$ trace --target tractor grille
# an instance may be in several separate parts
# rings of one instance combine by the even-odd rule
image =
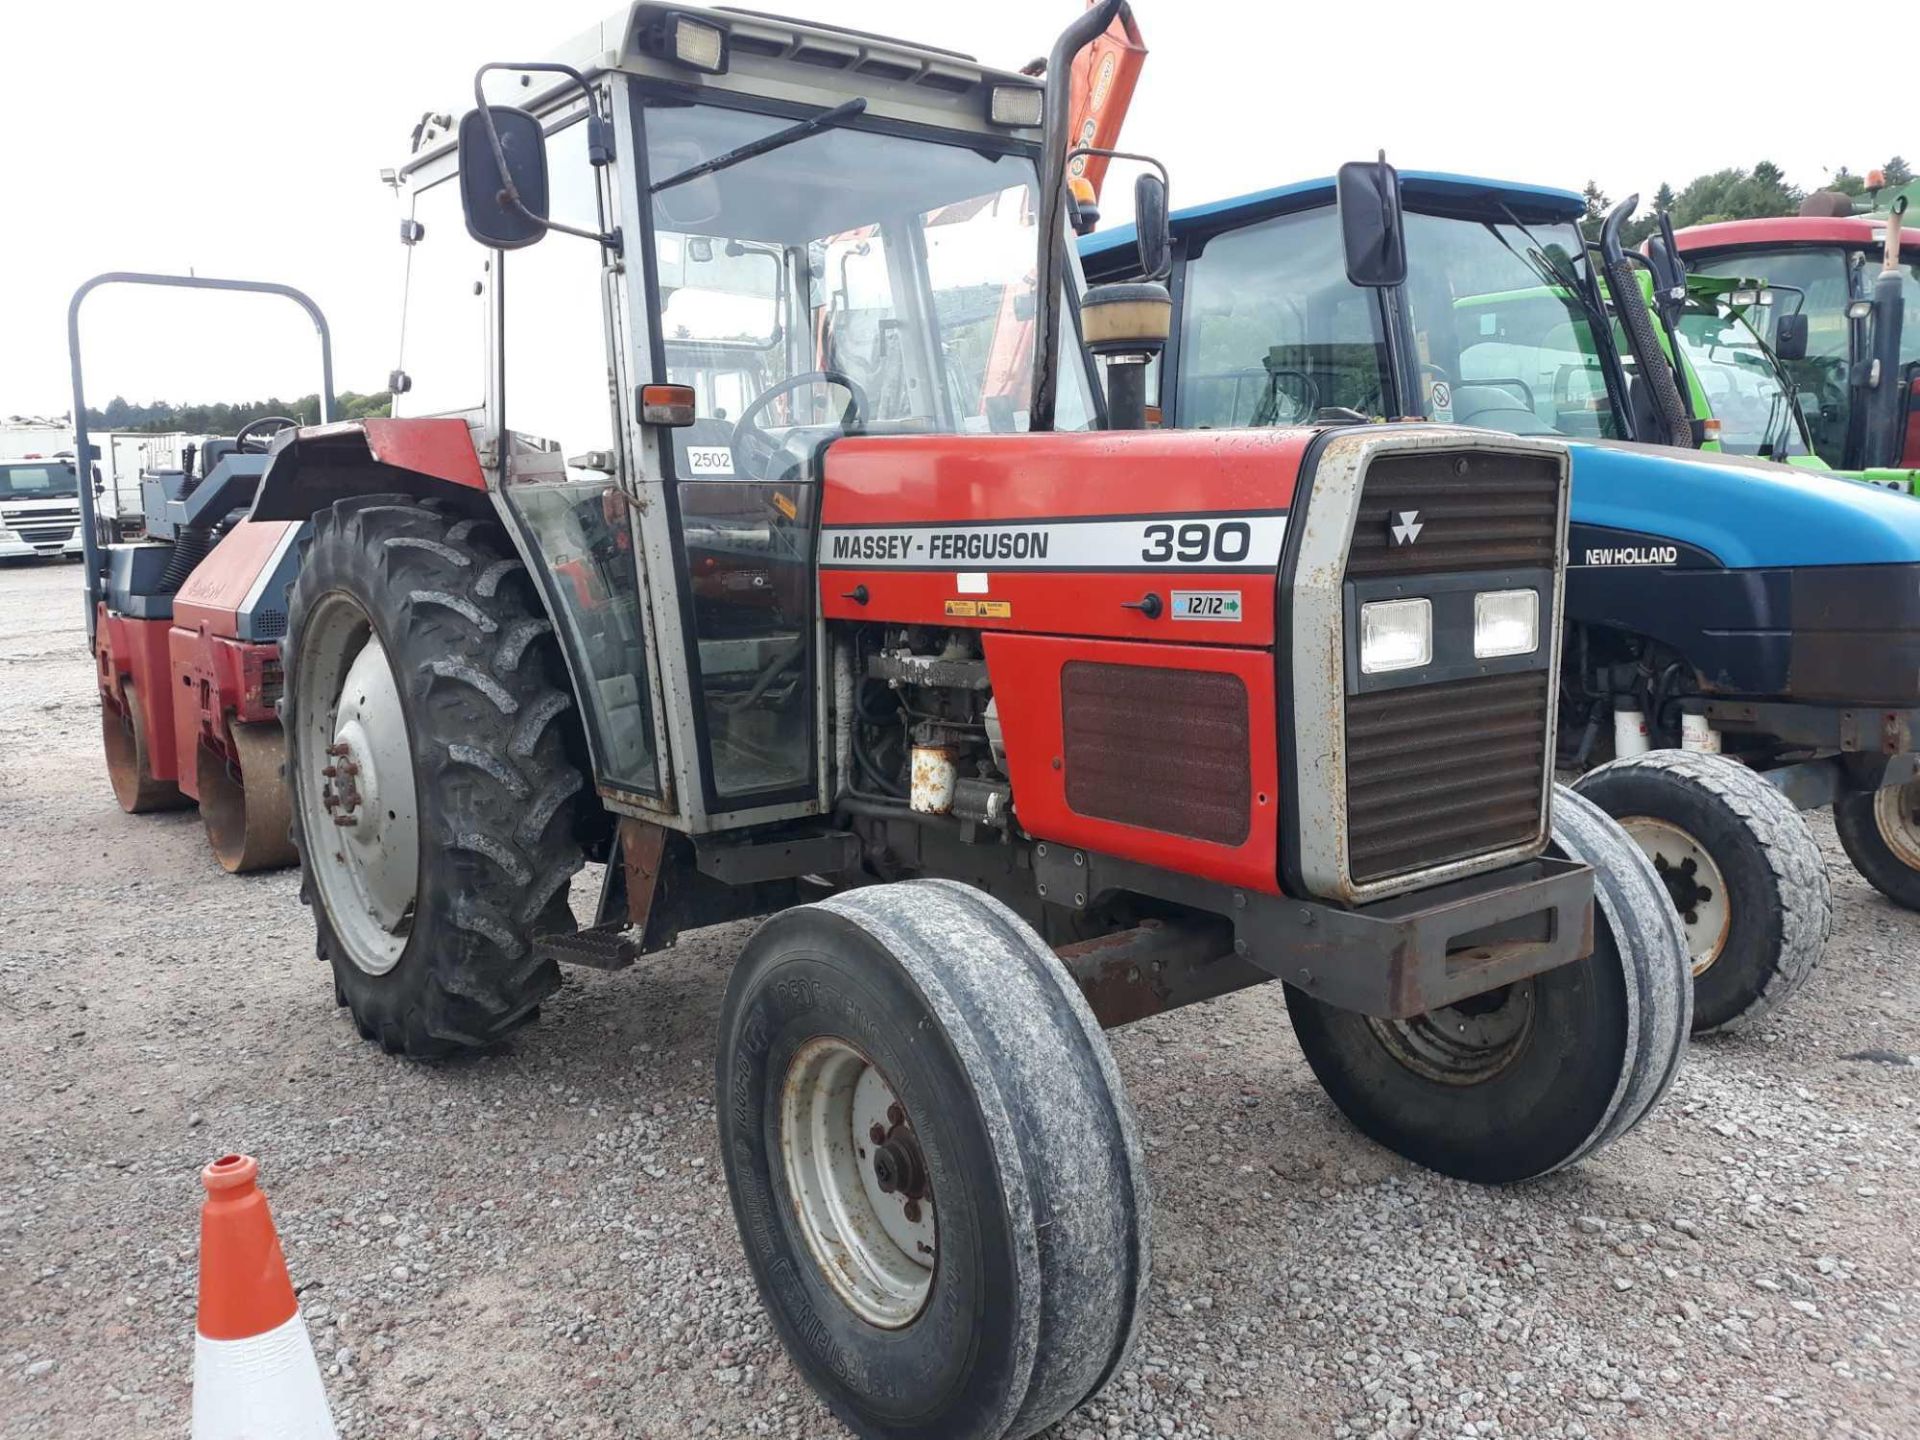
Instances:
[[[1364,883],[1530,842],[1539,830],[1547,753],[1550,683],[1543,670],[1350,696],[1347,708],[1349,867],[1353,880]]]
[[[1550,759],[1554,693],[1551,671],[1543,668],[1352,693],[1345,700],[1349,875],[1358,884],[1386,879],[1527,845],[1541,833]],[[1464,455],[1429,452],[1379,456],[1364,478],[1346,572],[1347,580],[1403,580],[1406,593],[1418,594],[1420,578],[1468,572],[1555,571],[1560,542],[1561,488],[1559,465],[1550,457],[1483,451]],[[1413,543],[1396,543],[1394,530],[1420,525]],[[1555,636],[1542,635],[1543,657],[1551,654]]]
[[[1381,457],[1367,470],[1345,574],[1349,580],[1486,570],[1553,567],[1558,543],[1559,474],[1549,459],[1495,452],[1468,455],[1422,452]],[[1402,515],[1412,515],[1421,528],[1414,544],[1394,544],[1394,527]]]
[[[1232,673],[1075,661],[1062,667],[1061,684],[1066,800],[1079,814],[1228,845],[1244,844],[1251,828],[1250,715],[1246,685]]]

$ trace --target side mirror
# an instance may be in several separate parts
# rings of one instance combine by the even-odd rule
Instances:
[[[1398,175],[1383,157],[1374,162],[1349,162],[1340,166],[1336,181],[1337,208],[1341,226],[1347,276],[1352,284],[1372,288],[1388,288],[1404,284],[1407,274],[1407,259]]]
[[[539,120],[527,111],[505,105],[471,109],[461,120],[458,135],[458,160],[465,222],[471,238],[486,247],[504,250],[520,249],[542,239],[548,227],[548,175],[544,137]]]
[[[1162,280],[1171,273],[1171,234],[1167,184],[1159,174],[1147,172],[1139,175],[1135,183],[1134,207],[1138,257],[1142,278],[1152,281]]]
[[[1798,361],[1806,359],[1808,348],[1808,317],[1804,314],[1780,314],[1774,321],[1773,348],[1777,359],[1784,361]]]

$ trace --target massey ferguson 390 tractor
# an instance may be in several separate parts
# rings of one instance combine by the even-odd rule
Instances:
[[[306,527],[298,521],[255,521],[247,516],[267,460],[268,437],[296,425],[290,417],[255,419],[234,436],[183,447],[177,468],[146,467],[139,476],[144,535],[140,542],[101,544],[91,485],[80,486],[89,635],[96,662],[107,770],[117,801],[128,814],[197,805],[215,858],[231,873],[293,864],[278,707],[281,691],[280,641],[286,632],[288,593]],[[99,287],[124,285],[265,294],[293,300],[313,320],[320,343],[322,420],[332,409],[330,336],[323,316],[312,300],[292,287],[262,282],[116,272],[95,277],[74,293],[68,316],[77,454],[90,453],[79,324],[85,300]]]
[[[1101,1389],[1123,1360],[1149,1278],[1149,1197],[1135,1125],[1101,1029],[1276,978],[1313,1071],[1358,1128],[1420,1164],[1485,1182],[1528,1178],[1589,1155],[1639,1122],[1675,1073],[1690,1021],[1686,950],[1653,868],[1611,820],[1551,782],[1568,479],[1561,445],[1439,426],[1306,427],[1216,436],[1144,431],[1139,403],[1107,409],[1081,340],[1127,363],[1163,340],[1168,295],[1152,283],[1084,296],[1065,243],[1066,89],[901,41],[768,16],[640,3],[545,63],[486,65],[523,106],[482,105],[402,168],[411,274],[400,402],[417,417],[279,435],[251,519],[314,527],[292,594],[283,717],[304,892],[339,997],[368,1039],[423,1059],[494,1042],[531,1018],[567,963],[622,968],[702,924],[764,915],[728,981],[715,1058],[721,1150],[742,1239],[765,1304],[799,1371],[861,1436],[1031,1435]],[[1104,0],[1055,44],[1050,77],[1126,11]],[[587,859],[607,861],[596,924],[576,929],[568,884]],[[984,384],[1003,322],[1025,328],[1020,387]],[[1165,217],[1164,190],[1147,182],[1142,213]]]

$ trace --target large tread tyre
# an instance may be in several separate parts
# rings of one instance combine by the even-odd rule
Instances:
[[[1329,1096],[1357,1128],[1385,1147],[1443,1174],[1478,1183],[1509,1183],[1545,1175],[1592,1155],[1636,1126],[1670,1085],[1685,1052],[1692,1006],[1689,957],[1678,918],[1652,865],[1627,834],[1591,802],[1556,785],[1552,852],[1590,865],[1595,874],[1594,948],[1586,958],[1451,1008],[1403,1022],[1379,1021],[1328,1005],[1289,985],[1289,1016],[1306,1059]]]
[[[736,1219],[763,1302],[796,1367],[846,1425],[860,1436],[991,1440],[1035,1434],[1098,1392],[1122,1365],[1141,1315],[1150,1269],[1150,1198],[1134,1121],[1104,1036],[1076,986],[1032,929],[992,897],[951,881],[919,880],[862,889],[778,914],[760,927],[734,969],[722,1008],[717,1061],[719,1137]],[[897,1192],[825,1205],[809,1197],[853,1191],[881,1161],[878,1134],[862,1131],[858,1097],[878,1079],[914,1135],[926,1188],[932,1251],[892,1289],[869,1293],[867,1277],[895,1273],[901,1254],[859,1239],[884,1233]],[[820,1054],[857,1057],[816,1104]],[[817,1156],[839,1154],[854,1169],[838,1189],[821,1184]],[[852,1087],[848,1119],[802,1125],[791,1116],[823,1114]]]
[[[1835,829],[1845,851],[1858,873],[1884,896],[1906,909],[1920,911],[1920,781],[1906,786],[1844,795],[1834,806]]]
[[[1709,1034],[1748,1026],[1776,1008],[1807,981],[1825,948],[1833,917],[1827,868],[1804,817],[1781,792],[1745,766],[1722,756],[1678,750],[1661,750],[1609,762],[1580,778],[1573,788],[1623,825],[1653,861],[1687,934],[1694,976],[1694,1034]]]
[[[398,494],[345,499],[319,514],[290,602],[283,718],[293,802],[293,838],[302,860],[302,898],[314,911],[318,954],[332,966],[337,998],[351,1010],[360,1032],[392,1053],[427,1059],[493,1044],[530,1019],[561,981],[556,965],[533,948],[533,935],[573,929],[568,883],[584,862],[573,824],[577,796],[587,788],[562,733],[572,705],[552,633],[531,583],[499,524]],[[343,614],[384,647],[405,725],[417,829],[417,868],[406,926],[393,931],[398,957],[370,958],[338,914],[345,883],[315,869],[341,860],[345,840],[319,831],[329,813],[319,807],[333,717],[343,657],[326,655]]]

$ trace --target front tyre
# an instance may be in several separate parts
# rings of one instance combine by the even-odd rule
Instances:
[[[572,813],[584,779],[569,760],[560,727],[572,704],[538,599],[499,527],[398,495],[341,500],[315,518],[312,541],[291,596],[284,723],[295,841],[303,863],[302,897],[314,910],[318,948],[362,1034],[391,1051],[425,1059],[494,1042],[528,1019],[560,982],[556,966],[533,951],[533,935],[574,928],[566,897],[570,878],[583,864]]]
[[[1831,893],[1826,867],[1807,823],[1784,794],[1746,767],[1722,756],[1678,750],[1661,750],[1613,761],[1586,774],[1573,788],[1617,820],[1651,858],[1686,932],[1694,978],[1694,1033],[1734,1030],[1764,1016],[1807,981],[1824,950],[1831,926]]]
[[[1920,910],[1920,780],[1909,784],[1843,796],[1834,807],[1835,828],[1845,851],[1860,875],[1890,900],[1910,910]]]
[[[1552,852],[1590,865],[1595,872],[1594,949],[1585,959],[1404,1021],[1383,1020],[1341,1010],[1288,985],[1288,1013],[1305,1056],[1330,1098],[1361,1131],[1387,1148],[1443,1174],[1480,1183],[1506,1183],[1546,1174],[1595,1153],[1636,1125],[1670,1084],[1684,1052],[1691,1014],[1690,960],[1677,917],[1651,864],[1626,833],[1588,800],[1556,786]]]
[[[762,1299],[796,1367],[841,1419],[860,1437],[932,1436],[971,1440],[1033,1435],[1096,1393],[1120,1366],[1137,1321],[1149,1273],[1149,1200],[1131,1112],[1098,1023],[1050,950],[1000,902],[952,881],[916,881],[866,888],[775,915],[756,932],[731,976],[721,1016],[717,1066],[721,1149],[737,1222]]]

